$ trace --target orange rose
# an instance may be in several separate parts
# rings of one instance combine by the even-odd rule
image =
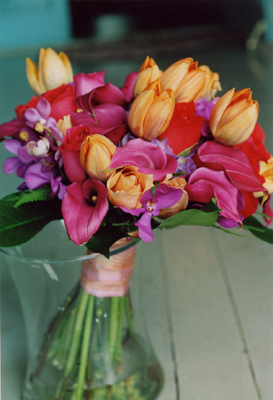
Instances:
[[[108,197],[109,200],[113,205],[123,207],[130,209],[140,208],[141,206],[140,200],[142,196],[142,194],[153,186],[153,175],[149,175],[138,172],[138,167],[128,166],[118,170],[113,173],[112,174],[107,181]]]
[[[175,204],[173,206],[161,209],[159,215],[162,218],[167,218],[177,213],[182,210],[186,209],[186,208],[188,204],[188,195],[184,188],[186,186],[186,182],[185,179],[179,177],[175,177],[175,178],[165,182],[169,187],[172,187],[183,190],[183,193],[179,201]]]

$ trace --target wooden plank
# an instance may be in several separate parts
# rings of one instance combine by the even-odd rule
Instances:
[[[159,242],[156,240],[150,243],[139,243],[138,246],[136,267],[134,273],[134,278],[138,281],[139,291],[140,308],[143,312],[142,318],[144,318],[147,325],[148,334],[157,357],[164,371],[164,386],[157,400],[172,400],[176,399],[176,385],[174,371],[174,363],[171,351],[171,340],[168,323],[168,300],[166,297],[166,283],[161,268],[160,252],[158,250]]]
[[[241,320],[242,330],[248,347],[250,362],[252,363],[256,381],[260,391],[260,395],[261,399],[269,400],[272,399],[273,387],[273,250],[272,246],[253,237],[247,238],[235,238],[229,235],[225,236],[223,232],[213,232],[213,239],[222,259],[222,263],[227,282],[230,286],[237,308]]]
[[[170,297],[178,375],[180,395],[179,400],[210,400],[215,399],[228,400],[232,399],[241,400],[257,400],[258,396],[249,369],[247,360],[229,301],[219,265],[219,260],[214,250],[209,228],[193,227],[181,227],[176,229],[163,232],[158,247],[162,249],[162,259],[166,267],[166,279]]]

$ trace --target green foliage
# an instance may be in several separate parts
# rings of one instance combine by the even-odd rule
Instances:
[[[107,258],[111,257],[110,256],[110,247],[118,240],[125,237],[130,236],[126,233],[125,233],[115,226],[100,226],[100,227],[97,232],[93,235],[86,245],[87,249],[91,251],[92,252],[99,253],[103,255]]]
[[[258,221],[255,217],[251,216],[250,216],[243,221],[243,227],[248,230],[255,236],[262,240],[271,244],[273,244],[273,230],[269,228],[268,228]]]
[[[198,209],[194,209],[184,210],[162,221],[160,225],[160,228],[170,229],[182,225],[190,225],[207,226],[211,226],[215,224],[218,218],[220,210],[213,201],[211,201],[202,208]]]
[[[20,192],[16,194],[18,199],[14,206],[16,208],[25,203],[37,201],[43,201],[47,200],[49,195],[51,191],[50,187],[46,185],[36,189],[24,192]]]
[[[58,219],[62,219],[61,208],[61,201],[58,199],[49,199],[45,201],[40,201],[30,200],[30,202],[25,202],[21,196],[21,193],[15,193],[0,200],[0,243],[1,247],[11,247],[20,245],[30,240],[50,222]]]

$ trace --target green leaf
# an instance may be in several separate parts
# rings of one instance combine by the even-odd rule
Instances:
[[[52,189],[48,186],[44,186],[39,188],[32,190],[24,192],[19,192],[18,199],[14,206],[16,208],[25,203],[37,201],[43,201],[47,200],[49,195]]]
[[[191,150],[195,145],[193,145],[188,148],[182,151],[179,155],[179,156],[184,157],[186,157],[189,153]]]
[[[220,226],[216,226],[215,224],[214,228],[218,229],[226,233],[237,236],[242,237],[249,237],[249,235],[244,235],[240,233],[237,233],[241,231],[238,231],[236,232],[230,229],[226,229]]]
[[[194,209],[184,210],[166,219],[160,224],[160,228],[164,228],[169,229],[182,225],[190,225],[207,226],[211,226],[215,224],[218,218],[220,210],[214,203],[212,200],[207,205],[200,209]]]
[[[119,229],[116,227],[105,226],[101,226],[98,230],[91,238],[85,246],[92,252],[99,253],[103,255],[107,258],[111,257],[110,256],[110,247],[118,240],[125,237],[130,236]]]
[[[250,216],[243,221],[243,228],[248,230],[255,236],[262,240],[271,244],[273,244],[273,230],[268,228],[258,221],[255,217],[251,216]]]
[[[28,241],[44,228],[43,227],[53,220],[62,219],[61,208],[61,201],[58,199],[52,199],[45,201],[37,201],[34,203],[25,203],[15,208],[15,204],[20,200],[20,195],[16,194],[10,195],[0,200],[0,243],[1,247],[11,247],[20,245]]]

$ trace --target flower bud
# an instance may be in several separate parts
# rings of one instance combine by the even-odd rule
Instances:
[[[98,134],[94,134],[94,135],[86,137],[81,146],[80,153],[80,161],[83,168],[90,178],[101,181],[102,182],[106,182],[112,171],[107,171],[109,165],[112,157],[116,149],[116,147],[109,139],[102,135]]]
[[[168,69],[164,71],[160,79],[161,80],[163,91],[169,88],[173,89],[175,98],[175,102],[183,102],[196,101],[199,95],[203,89],[206,83],[206,79],[205,72],[198,67],[198,62],[194,62],[192,58],[185,58],[171,65]]]
[[[34,62],[29,58],[26,59],[26,68],[27,78],[30,85],[33,91],[38,95],[40,95],[49,90],[54,89],[62,85],[68,83],[73,82],[73,73],[70,61],[69,60],[65,53],[61,52],[60,51],[59,56],[55,51],[50,48],[46,49],[42,48],[41,47],[39,57],[39,64],[37,68]]]
[[[233,146],[242,143],[247,140],[253,131],[257,121],[259,109],[257,101],[252,101],[252,94],[249,89],[243,89],[235,93],[235,89],[232,89],[222,96],[214,106],[211,113],[209,121],[210,130],[215,139],[222,144]]]
[[[200,98],[204,98],[210,101],[214,98],[217,92],[222,90],[221,85],[219,79],[219,74],[217,73],[213,73],[208,66],[204,65],[198,67],[204,71],[206,79],[205,85],[203,89],[198,96],[198,100]]]
[[[108,194],[108,199],[113,205],[121,207],[125,207],[129,209],[133,209],[141,207],[140,201],[142,194],[153,186],[153,175],[141,173],[138,172],[138,167],[129,166],[122,169],[115,171],[109,178],[107,182]]]
[[[147,89],[138,96],[134,101],[130,109],[128,117],[128,124],[132,132],[138,137],[151,141],[165,131],[173,115],[175,105],[173,91],[169,89],[162,91],[160,80],[158,79],[149,85]]]
[[[161,76],[162,72],[157,65],[153,59],[147,56],[139,71],[139,73],[136,79],[134,86],[134,97],[136,97],[146,89],[149,85],[151,83]]]
[[[181,189],[183,191],[182,195],[177,203],[176,203],[172,206],[166,208],[162,208],[159,213],[160,218],[167,218],[177,213],[182,210],[186,209],[186,208],[188,204],[188,195],[184,188],[186,186],[186,182],[185,179],[179,177],[175,177],[175,178],[165,182],[169,187],[173,187],[177,189]]]

